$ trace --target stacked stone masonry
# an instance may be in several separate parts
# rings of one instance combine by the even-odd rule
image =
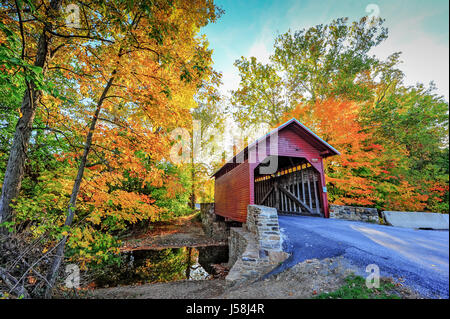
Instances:
[[[229,235],[226,223],[224,221],[220,220],[218,216],[214,212],[214,203],[202,203],[200,206],[200,211],[202,223],[205,234],[215,240],[220,241],[226,241]]]
[[[230,271],[226,279],[230,281],[238,282],[257,278],[269,272],[288,257],[288,254],[282,251],[282,245],[276,209],[268,207],[256,205],[248,205],[247,222],[243,228],[230,228],[229,251],[229,261]]]
[[[380,219],[376,208],[358,207],[349,206],[333,205],[329,205],[330,218],[339,219],[352,220],[366,222],[375,223],[380,224]]]

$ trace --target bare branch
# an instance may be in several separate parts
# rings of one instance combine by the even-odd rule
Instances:
[[[29,294],[25,288],[21,285],[19,285],[20,281],[21,280],[18,280],[7,271],[4,268],[0,267],[0,277],[6,285],[10,290],[10,291],[18,296],[22,296],[26,299],[30,298]]]
[[[55,32],[51,30],[47,30],[49,33],[55,36],[65,38],[78,38],[94,40],[99,41],[106,42],[114,44],[115,42],[111,40],[105,39],[98,37],[94,37],[86,35],[70,35],[62,34]]]

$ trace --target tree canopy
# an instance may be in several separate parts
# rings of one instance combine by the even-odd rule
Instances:
[[[343,155],[327,160],[326,173],[330,200],[337,204],[372,206],[382,209],[448,212],[448,101],[437,95],[433,84],[410,86],[404,85],[404,73],[399,69],[401,54],[395,51],[383,61],[369,53],[389,36],[382,19],[364,19],[350,23],[347,18],[340,18],[326,25],[321,24],[307,29],[286,32],[276,38],[269,64],[263,64],[254,57],[243,57],[235,62],[241,78],[238,89],[232,91],[230,112],[242,128],[265,123],[274,128],[294,116],[340,151]]]

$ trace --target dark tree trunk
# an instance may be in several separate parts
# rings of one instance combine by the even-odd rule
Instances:
[[[186,279],[190,279],[191,270],[192,256],[192,247],[188,247],[188,256],[186,272]]]
[[[34,83],[27,83],[27,89],[23,98],[21,108],[22,115],[17,123],[3,182],[2,191],[0,198],[0,223],[7,221],[11,218],[12,212],[10,205],[14,199],[18,196],[20,190],[24,172],[24,168],[27,155],[26,156],[37,106],[42,95],[42,91],[37,89]],[[49,47],[52,38],[49,32],[52,26],[48,24],[44,28],[39,40],[34,66],[42,67],[44,75],[46,71],[49,53]],[[62,0],[52,0],[50,4],[51,10],[58,11],[61,9]],[[53,12],[49,11],[47,15],[51,16]]]
[[[196,200],[195,193],[195,171],[194,164],[192,164],[191,174],[192,184],[191,188],[190,203],[190,207],[193,209],[195,209],[195,204]]]
[[[73,220],[75,215],[77,197],[79,192],[83,176],[87,161],[87,158],[92,145],[92,138],[103,103],[112,84],[115,72],[113,72],[113,76],[109,80],[97,104],[97,107],[90,126],[86,140],[83,154],[81,158],[77,175],[73,188],[70,199],[65,222],[65,226],[71,226]],[[53,287],[55,283],[62,260],[63,261],[65,244],[67,240],[68,236],[64,236],[57,246],[54,259],[50,270],[47,276],[48,285],[45,294],[45,298],[50,298],[52,293]]]
[[[195,168],[194,149],[194,133],[192,133],[191,142],[191,185],[190,204],[190,208],[195,210],[195,204],[196,200],[195,195]]]

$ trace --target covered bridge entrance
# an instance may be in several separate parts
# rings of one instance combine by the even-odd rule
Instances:
[[[274,174],[266,175],[262,175],[255,172],[254,185],[254,204],[261,205],[277,208],[278,211],[284,213],[292,213],[325,216],[323,201],[323,189],[321,189],[321,178],[320,173],[303,158],[279,157],[279,160],[283,162],[288,161]]]
[[[215,213],[230,220],[246,222],[247,206],[251,204],[263,205],[276,208],[279,213],[286,213],[328,217],[328,206],[323,167],[323,158],[334,155],[339,155],[339,152],[295,119],[292,119],[260,138],[240,152],[214,173],[215,181]]]

